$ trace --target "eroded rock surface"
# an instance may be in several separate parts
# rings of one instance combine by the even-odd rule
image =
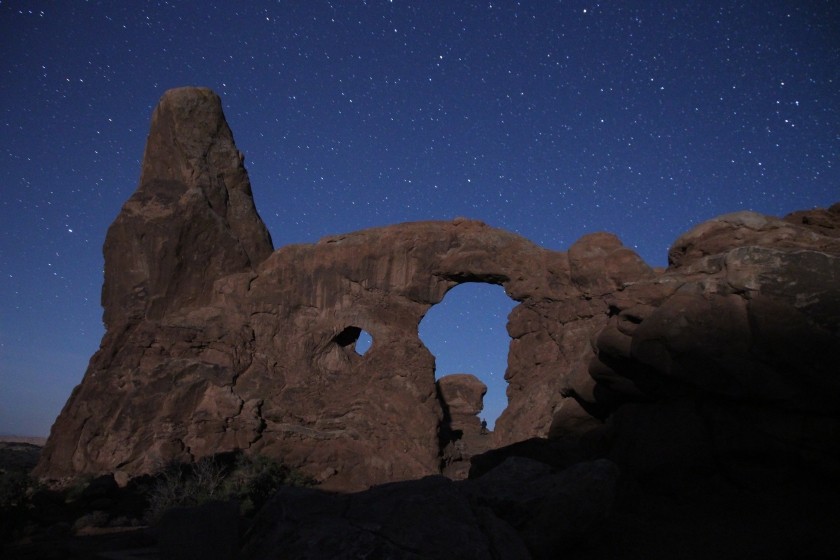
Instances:
[[[482,429],[481,421],[478,415],[483,409],[483,398],[487,391],[487,386],[474,375],[460,373],[462,374],[451,374],[441,377],[437,382],[438,394],[451,430],[477,435],[481,433]]]
[[[830,225],[840,219],[840,205],[818,213],[820,226],[799,225],[801,218],[783,220],[746,212],[730,214],[700,225],[679,238],[670,251],[672,266],[659,278],[631,286],[609,298],[611,318],[592,338],[597,355],[589,365],[594,384],[590,400],[578,399],[584,406],[600,404],[615,433],[614,459],[647,477],[663,471],[684,472],[725,468],[756,484],[765,474],[767,483],[780,473],[805,467],[840,472],[840,445],[834,436],[840,429],[840,378],[837,374],[840,353],[840,244]]]
[[[489,437],[497,447],[536,437],[599,441],[597,448],[632,476],[653,477],[662,472],[759,472],[769,480],[787,468],[836,472],[838,459],[840,281],[839,205],[779,219],[741,211],[701,224],[674,242],[667,271],[654,271],[611,233],[585,235],[565,253],[543,249],[517,235],[470,220],[410,223],[327,237],[315,244],[287,246],[272,252],[271,241],[253,205],[248,178],[215,94],[201,88],[168,91],[154,113],[139,186],[109,231],[105,246],[104,316],[107,329],[102,345],[54,426],[35,474],[54,478],[115,472],[119,480],[158,469],[164,464],[236,449],[272,456],[317,478],[326,488],[352,490],[440,473],[446,442],[439,436],[448,420],[434,380],[434,358],[418,338],[417,326],[429,308],[460,282],[498,283],[518,304],[509,315],[508,405]],[[374,344],[362,356],[354,350],[361,329],[371,334]]]
[[[111,331],[119,329],[122,323],[162,318],[167,312],[185,307],[195,307],[210,301],[214,281],[230,274],[252,269],[273,252],[270,236],[255,208],[243,155],[237,149],[223,114],[220,97],[207,88],[179,88],[167,92],[153,113],[138,187],[109,229],[103,250],[107,261],[102,297],[105,325]]]
[[[493,440],[485,422],[478,417],[483,408],[483,398],[487,391],[487,386],[473,375],[460,373],[443,376],[437,382],[437,394],[443,409],[444,417],[439,430],[442,458],[442,471],[445,475],[455,479],[466,479],[470,468],[470,459],[474,456],[487,451],[492,447]]]

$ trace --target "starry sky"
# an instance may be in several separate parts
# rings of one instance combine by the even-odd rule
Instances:
[[[101,341],[102,246],[106,230],[136,186],[151,112],[165,89],[187,85],[209,86],[220,94],[239,149],[245,153],[257,206],[278,247],[337,233],[413,220],[474,218],[520,234],[546,248],[564,250],[585,232],[611,230],[652,265],[665,265],[668,245],[691,226],[722,213],[748,209],[774,215],[840,201],[840,1],[764,1],[759,2],[583,1],[304,0],[268,2],[55,2],[2,0],[0,10],[0,434],[45,435]],[[490,386],[484,414],[491,422],[505,405],[506,316],[513,304],[498,286],[463,285],[455,289],[420,323],[421,338],[437,357],[438,373],[475,372]]]

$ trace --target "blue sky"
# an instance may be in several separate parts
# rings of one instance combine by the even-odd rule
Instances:
[[[190,84],[216,89],[249,171],[257,204],[277,247],[363,228],[415,220],[469,217],[518,233],[549,249],[564,250],[585,232],[611,230],[652,265],[665,265],[668,244],[691,226],[719,214],[747,209],[774,215],[840,201],[840,5],[836,2],[496,2],[322,1],[233,4],[208,2],[3,2],[0,6],[0,185],[0,433],[45,435],[101,340],[102,245],[107,227],[136,186],[151,110],[166,89]],[[509,305],[499,289],[491,289],[442,302],[448,316],[424,340],[436,355],[440,371],[473,371],[497,384],[505,367],[495,351],[508,345],[503,326]],[[491,315],[472,319],[479,333],[458,345],[446,325],[489,308]]]

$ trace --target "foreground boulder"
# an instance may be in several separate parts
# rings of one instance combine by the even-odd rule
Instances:
[[[585,235],[564,253],[542,249],[522,237],[470,220],[410,223],[327,237],[314,244],[286,246],[275,251],[253,204],[247,176],[216,96],[207,89],[187,88],[166,92],[154,114],[139,185],[110,229],[105,244],[104,318],[107,329],[102,345],[56,421],[35,473],[47,479],[113,473],[120,482],[167,464],[234,450],[266,455],[303,470],[329,490],[362,490],[377,484],[436,475],[452,465],[452,432],[474,430],[475,390],[449,395],[435,384],[433,356],[418,338],[417,326],[427,311],[460,282],[499,284],[518,304],[509,315],[508,404],[491,435],[479,435],[490,448],[546,436],[611,460],[637,482],[687,483],[694,476],[721,477],[764,485],[800,477],[837,475],[840,384],[837,375],[840,321],[840,206],[797,213],[783,220],[742,211],[701,224],[675,241],[667,270],[654,271],[610,233]],[[362,330],[372,335],[373,344],[363,355],[354,348]],[[446,473],[461,478],[465,468]]]
[[[664,472],[719,471],[752,484],[771,483],[811,471],[840,473],[840,407],[840,335],[840,238],[824,234],[840,223],[840,204],[819,213],[821,220],[817,227],[745,212],[724,216],[696,227],[677,240],[670,252],[671,267],[655,281],[629,287],[618,297],[611,297],[612,317],[592,338],[596,354],[589,366],[594,383],[589,404],[608,404],[609,422],[616,433],[613,456],[622,465],[652,478]]]
[[[509,459],[477,481],[454,482],[439,476],[380,486],[358,494],[329,494],[318,490],[293,488],[281,490],[264,509],[249,532],[242,558],[299,558],[332,560],[363,558],[419,559],[423,558],[494,559],[551,559],[560,550],[573,547],[587,536],[606,517],[614,500],[618,468],[607,460],[584,463],[560,472],[543,463],[514,457]]]

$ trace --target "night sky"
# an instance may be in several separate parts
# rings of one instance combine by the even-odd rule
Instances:
[[[652,265],[665,265],[668,246],[680,233],[715,215],[748,209],[779,216],[796,209],[828,206],[840,197],[840,1],[681,2],[451,1],[302,1],[273,3],[151,2],[1,2],[0,15],[0,434],[44,435],[82,375],[103,334],[99,301],[106,230],[136,186],[151,112],[165,89],[187,85],[209,86],[219,93],[239,148],[245,155],[257,205],[278,247],[343,232],[406,221],[470,217],[518,233],[547,248],[564,250],[585,232],[611,230]],[[438,373],[475,372],[492,386],[485,413],[491,421],[504,406],[505,318],[513,304],[498,286],[459,286],[420,325],[422,338],[438,359]]]

